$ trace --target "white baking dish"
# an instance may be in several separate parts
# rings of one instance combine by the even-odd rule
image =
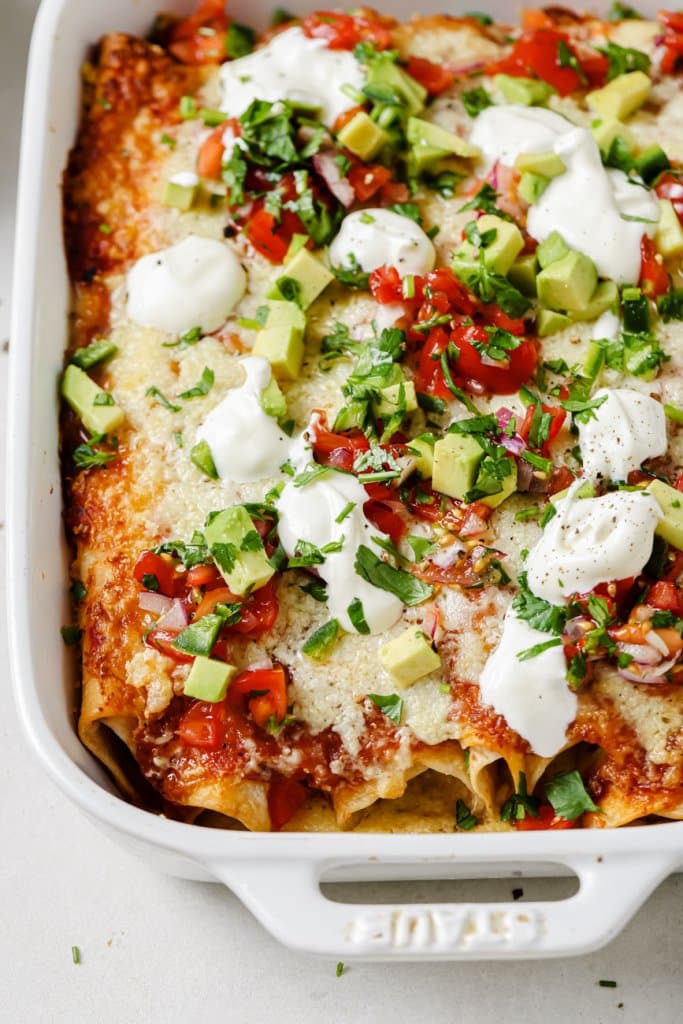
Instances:
[[[75,137],[79,113],[79,67],[90,44],[107,30],[145,32],[158,8],[188,10],[184,0],[45,0],[37,18],[30,58],[21,162],[13,311],[8,444],[8,608],[13,677],[20,718],[34,748],[53,780],[96,822],[119,841],[168,872],[187,878],[221,881],[233,889],[272,933],[293,948],[346,959],[355,956],[377,959],[470,959],[556,956],[589,951],[612,939],[666,874],[683,867],[683,822],[617,830],[475,835],[247,834],[183,825],[130,806],[118,796],[106,774],[76,738],[73,717],[73,663],[61,642],[59,628],[67,618],[67,556],[62,535],[60,481],[57,453],[57,384],[65,341],[69,296],[62,246],[60,180],[67,153]],[[579,891],[567,901],[546,903],[357,906],[330,902],[320,893],[319,878],[348,879],[447,878],[535,875],[569,870],[579,876]],[[230,12],[245,21],[266,20],[272,3],[235,0]],[[482,3],[493,15],[511,16],[508,3]],[[410,14],[411,1],[390,4],[399,15]],[[304,2],[286,5],[297,11],[312,7]],[[656,3],[638,4],[655,11]]]

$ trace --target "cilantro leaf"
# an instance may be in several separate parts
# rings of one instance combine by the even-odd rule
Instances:
[[[462,93],[460,97],[466,112],[472,118],[476,118],[480,112],[493,104],[493,102],[487,90],[480,86]]]
[[[609,62],[607,77],[608,82],[621,75],[636,71],[649,72],[651,61],[647,54],[637,49],[623,47],[609,40],[604,47],[597,47],[598,52],[606,56]]]
[[[525,772],[520,772],[517,792],[505,801],[501,809],[500,818],[502,822],[511,822],[524,820],[527,816],[532,817],[538,817],[538,800],[528,794]]]
[[[531,627],[542,632],[561,635],[568,617],[565,607],[556,606],[545,600],[536,596],[529,590],[526,573],[521,573],[519,579],[520,590],[513,599],[512,606],[518,617],[524,621],[528,622]]]
[[[188,390],[178,395],[178,399],[189,400],[196,397],[202,397],[207,395],[213,385],[215,377],[214,371],[205,366],[201,377],[197,384]]]
[[[366,695],[389,719],[397,725],[400,725],[403,710],[404,702],[402,698],[396,694],[386,695],[373,694],[371,693]]]
[[[407,572],[397,569],[380,559],[369,547],[360,544],[357,551],[355,565],[355,570],[361,577],[374,586],[393,594],[404,604],[408,606],[417,605],[433,595],[433,587]]]
[[[545,784],[545,791],[547,798],[558,815],[566,820],[573,821],[585,812],[600,812],[600,808],[595,804],[587,792],[582,779],[578,771],[574,770],[569,772],[559,773]]]
[[[477,824],[477,818],[471,811],[467,805],[461,798],[456,801],[456,824],[457,828],[468,831],[474,828]]]

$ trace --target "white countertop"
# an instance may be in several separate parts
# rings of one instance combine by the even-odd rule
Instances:
[[[294,955],[277,944],[227,890],[219,886],[186,882],[159,875],[117,848],[80,815],[42,773],[19,732],[6,675],[0,690],[0,827],[3,851],[0,863],[0,1020],[13,1024],[137,1024],[194,1024],[198,1019],[258,1024],[262,1022],[352,1024],[417,1021],[506,1022],[533,1024],[562,1022],[670,1024],[681,1019],[683,944],[683,876],[667,880],[616,941],[599,953],[573,960],[498,964],[385,965],[353,964],[337,979],[334,963]],[[2,0],[3,32],[0,36],[0,124],[4,154],[0,165],[0,349],[8,335],[9,267],[23,68],[30,26],[38,0]],[[0,386],[4,408],[7,356],[0,351]],[[0,664],[7,664],[5,628],[0,629]],[[496,883],[496,896],[507,896],[514,883]],[[0,574],[4,580],[4,535],[0,527]],[[81,964],[72,963],[71,946],[80,947]],[[545,881],[542,892],[551,892],[563,883]],[[617,988],[599,987],[599,979],[616,980]]]

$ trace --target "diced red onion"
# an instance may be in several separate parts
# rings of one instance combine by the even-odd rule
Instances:
[[[656,665],[662,660],[661,654],[648,644],[617,643],[617,648],[620,653],[626,654],[632,657],[637,664],[649,666]],[[668,654],[668,648],[666,653]]]
[[[456,541],[448,546],[441,547],[431,558],[432,563],[442,568],[448,568],[456,563],[465,550],[464,546],[460,544]]]
[[[622,678],[635,683],[654,685],[665,684],[667,681],[665,677],[667,672],[673,667],[678,658],[674,657],[654,667],[643,667],[642,671],[638,671],[638,667],[635,662],[631,665],[625,668],[619,668],[618,673]]]
[[[140,607],[143,611],[147,611],[157,616],[161,616],[168,612],[173,604],[173,599],[152,591],[144,590],[140,592],[138,602]]]
[[[517,490],[522,493],[530,491],[534,480],[534,471],[532,466],[524,460],[520,460],[518,464],[517,486]]]
[[[316,171],[325,182],[331,193],[347,208],[351,206],[355,199],[355,193],[348,179],[342,176],[333,151],[323,151],[313,155],[313,165]]]
[[[646,635],[645,639],[647,644],[659,652],[659,654],[666,657],[670,654],[669,649],[664,640],[659,636],[655,630],[650,630]]]
[[[515,456],[519,456],[527,447],[526,443],[520,435],[516,434],[511,437],[505,434],[503,434],[500,439],[500,444],[509,452]]]
[[[157,622],[156,627],[162,629],[172,631],[176,630],[181,631],[189,624],[189,617],[186,609],[184,605],[179,599],[175,599],[167,613]]]

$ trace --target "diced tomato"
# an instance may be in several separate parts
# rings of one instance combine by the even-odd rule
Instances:
[[[532,341],[524,341],[508,354],[508,365],[489,365],[483,362],[475,344],[488,345],[489,336],[483,327],[475,325],[457,327],[450,337],[458,350],[457,360],[452,370],[453,376],[466,387],[473,382],[496,394],[514,394],[533,376],[537,362],[537,349]]]
[[[444,65],[417,57],[410,57],[406,69],[408,74],[422,85],[431,96],[439,95],[451,85],[455,78],[455,73]]]
[[[405,183],[388,180],[382,187],[380,191],[380,201],[383,206],[389,206],[395,204],[407,202],[410,197],[410,191]]]
[[[348,123],[359,113],[365,112],[366,108],[362,105],[356,105],[341,113],[336,119],[333,125],[333,133],[338,134],[344,127]]]
[[[216,587],[222,585],[223,579],[218,569],[213,564],[202,564],[194,566],[188,570],[186,578],[186,584],[188,588],[207,587]]]
[[[524,30],[529,31],[541,29],[553,29],[555,24],[552,18],[546,11],[533,9],[524,9],[521,13],[521,23]]]
[[[573,483],[576,478],[570,469],[566,466],[560,466],[554,468],[550,481],[547,492],[549,496],[560,492],[567,489]]]
[[[658,12],[658,18],[666,27],[671,29],[674,31],[683,33],[683,12],[676,12],[663,10]]]
[[[173,25],[169,34],[168,49],[176,59],[187,65],[199,65],[222,62],[227,59],[226,44],[226,31],[228,24],[228,19],[225,13],[225,0],[200,0],[196,11],[189,17]]]
[[[680,220],[683,224],[683,182],[672,173],[664,172],[658,179],[655,188],[656,193],[660,198],[670,200]]]
[[[661,59],[661,71],[665,74],[674,74],[680,71],[683,64],[683,14],[679,12],[660,11],[658,15],[666,30],[662,40],[664,52]]]
[[[674,484],[675,489],[683,492],[683,473],[678,475],[678,476]]]
[[[221,180],[222,163],[224,151],[223,136],[226,128],[226,124],[221,124],[212,131],[203,143],[199,151],[197,165],[197,172],[200,177],[212,180]]]
[[[147,588],[158,592],[168,597],[173,597],[176,593],[176,585],[178,578],[172,561],[163,556],[150,551],[145,551],[139,558],[132,572],[136,580],[144,587],[144,577],[155,577],[159,587],[152,586]]]
[[[674,582],[670,581],[660,580],[652,585],[649,589],[646,598],[646,603],[650,606],[660,610],[670,611],[680,617],[683,613],[683,603],[681,592]]]
[[[381,304],[390,304],[403,300],[403,286],[402,279],[396,268],[385,265],[372,271],[369,277],[369,288],[375,300]]]
[[[667,293],[669,289],[669,277],[661,256],[658,252],[652,240],[644,234],[641,243],[641,259],[640,284],[642,291],[651,298]]]
[[[569,43],[563,34],[551,28],[540,28],[536,30],[524,32],[514,45],[510,54],[501,60],[487,67],[486,73],[492,75],[501,73],[516,77],[538,77],[549,83],[562,97],[588,84],[597,84],[600,79],[598,72],[598,63],[591,58],[585,61],[579,59],[573,45]],[[600,62],[603,79],[609,62],[603,58],[604,64]],[[579,65],[581,72],[577,71],[575,66],[569,66],[569,60]],[[562,60],[562,52],[565,48],[569,59]]]
[[[551,421],[549,426],[547,439],[543,442],[540,448],[541,452],[545,455],[548,451],[552,442],[561,430],[566,418],[566,413],[562,408],[542,404],[541,407],[543,413],[550,415]],[[525,441],[529,441],[529,434],[537,407],[536,404],[532,404],[527,407],[523,422],[518,428],[518,432]]]
[[[268,807],[272,831],[279,831],[294,815],[305,802],[307,795],[307,789],[298,781],[279,775],[273,775],[269,784],[268,797]]]
[[[302,29],[308,37],[324,39],[330,49],[352,49],[362,41],[370,42],[376,49],[383,50],[391,46],[392,40],[391,25],[395,23],[394,19],[383,18],[370,9],[362,9],[357,15],[347,14],[336,11],[320,11],[309,14],[302,20]]]
[[[334,433],[318,422],[313,430],[312,445],[316,461],[324,465],[330,465],[338,468],[350,470],[357,455],[369,449],[369,441],[361,432],[353,432],[346,434]]]
[[[174,643],[180,631],[173,631],[153,627],[146,636],[146,643],[159,651],[168,657],[180,663],[188,664],[194,661],[194,656],[186,653],[175,648]]]
[[[369,521],[383,533],[388,535],[394,544],[398,545],[407,532],[407,525],[397,512],[378,501],[372,500],[364,504],[364,512]]]
[[[522,820],[516,820],[514,824],[518,830],[526,831],[528,830],[569,829],[575,826],[576,822],[568,820],[557,815],[553,807],[549,804],[540,804],[537,817],[527,815]]]
[[[441,327],[437,327],[430,331],[424,343],[419,351],[415,376],[415,385],[418,393],[431,395],[440,399],[446,400],[452,397],[445,380],[440,362],[441,355],[447,349],[449,341],[448,331]]]
[[[250,594],[242,606],[241,620],[229,628],[229,632],[247,636],[253,639],[259,639],[272,629],[277,619],[279,612],[279,605],[276,594],[274,582],[271,580],[262,587]]]
[[[206,750],[219,750],[224,738],[225,728],[225,708],[223,703],[212,703],[196,701],[192,703],[180,719],[177,730],[177,734],[184,745]]]
[[[199,619],[208,614],[213,613],[217,605],[236,602],[238,600],[227,587],[222,586],[206,591],[203,597],[195,612],[194,620]]]
[[[294,234],[307,234],[302,222],[296,214],[288,210],[282,210],[279,224],[274,215],[264,209],[261,199],[255,205],[255,210],[247,222],[245,231],[249,240],[256,250],[273,263],[279,264],[283,262]]]
[[[287,682],[284,668],[278,665],[271,668],[255,669],[243,671],[231,682],[228,691],[227,700],[231,706],[244,711],[245,702],[253,719],[260,726],[265,726],[272,717],[277,722],[281,722],[287,714]]]
[[[347,177],[359,202],[366,202],[391,180],[391,173],[389,169],[379,164],[372,164],[356,163],[348,170]]]

